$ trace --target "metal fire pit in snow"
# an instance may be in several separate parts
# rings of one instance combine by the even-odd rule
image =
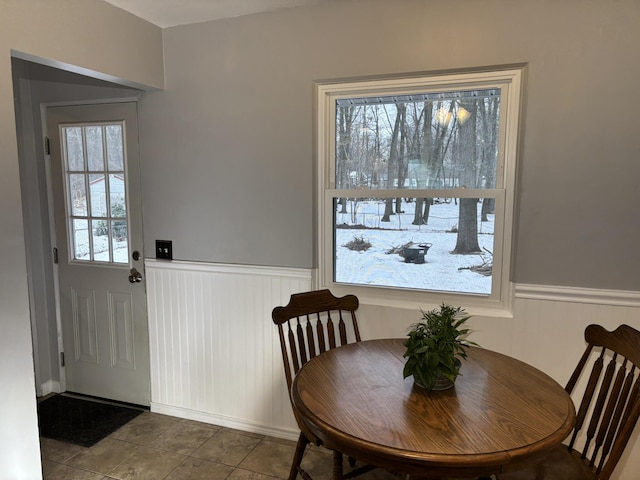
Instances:
[[[404,247],[404,259],[405,263],[411,263],[420,264],[425,263],[425,256],[428,250],[432,246],[431,242],[426,244],[420,244],[416,246]]]

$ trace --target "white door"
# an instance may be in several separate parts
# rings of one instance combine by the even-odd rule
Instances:
[[[58,263],[59,307],[64,349],[66,387],[68,391],[142,405],[150,405],[150,381],[148,327],[143,270],[143,250],[136,104],[132,102],[96,105],[49,107],[47,111],[47,129],[50,145],[52,184]]]

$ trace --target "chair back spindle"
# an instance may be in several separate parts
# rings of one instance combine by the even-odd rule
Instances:
[[[328,290],[320,290],[292,295],[288,305],[274,308],[272,314],[273,322],[277,325],[280,337],[286,379],[289,389],[293,378],[302,366],[317,355],[336,347],[361,340],[355,313],[359,305],[358,299],[353,295],[347,295],[343,297],[336,297]]]
[[[608,479],[618,461],[636,423],[640,409],[640,332],[626,325],[622,325],[611,333],[598,325],[589,325],[585,331],[586,349],[566,387],[566,391],[571,394],[582,374],[586,373],[587,361],[594,353],[598,356],[593,363],[578,410],[574,429],[568,448],[579,453],[582,458],[596,474],[599,480]]]

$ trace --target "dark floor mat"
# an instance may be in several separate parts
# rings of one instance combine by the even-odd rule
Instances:
[[[143,410],[122,406],[109,404],[62,395],[57,395],[38,403],[39,430],[41,436],[89,447],[93,445],[131,420],[140,414]]]

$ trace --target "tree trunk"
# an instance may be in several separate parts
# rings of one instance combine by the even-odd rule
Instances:
[[[385,200],[385,210],[382,218],[381,219],[382,222],[390,222],[390,216],[394,214],[393,209],[393,199],[390,198]]]
[[[452,253],[459,254],[480,253],[481,251],[478,242],[477,215],[477,209],[478,199],[474,198],[461,198],[459,210],[460,214],[456,246]]]
[[[493,214],[495,211],[495,199],[493,198],[484,198],[482,202],[481,219],[481,221],[485,222],[488,221],[488,214]]]
[[[350,188],[349,181],[351,151],[352,133],[352,125],[355,111],[355,107],[347,107],[338,109],[338,132],[336,157],[336,188]],[[347,213],[347,202],[346,198],[340,198],[338,202],[340,207],[339,213],[343,214]]]
[[[412,223],[414,225],[424,225],[428,224],[429,215],[430,211],[430,207],[433,203],[433,198],[415,198],[415,206],[414,219]]]
[[[423,210],[424,199],[422,198],[416,198],[415,201],[415,205],[414,218],[412,224],[415,225],[421,225],[425,224],[424,220],[423,219],[423,214],[422,210]]]
[[[480,120],[482,127],[482,138],[485,140],[482,145],[482,160],[480,169],[482,176],[482,181],[479,187],[488,189],[495,188],[496,178],[497,146],[497,131],[499,104],[499,98],[492,97],[479,102],[478,109]],[[485,222],[488,221],[488,214],[493,214],[495,210],[495,198],[484,198],[482,204],[481,221]]]
[[[397,160],[398,170],[398,188],[403,189],[407,178],[408,166],[406,155],[407,132],[406,111],[406,104],[398,104],[398,115],[400,118],[400,122],[399,126],[400,130],[400,138],[397,146],[398,152]],[[403,213],[402,208],[402,198],[398,197],[395,201],[395,213],[399,214]]]
[[[461,181],[463,186],[470,188],[477,188],[477,177],[475,168],[478,150],[476,138],[477,100],[472,100],[460,101],[460,108],[466,109],[469,115],[467,120],[459,123],[459,138],[458,149],[460,164],[464,166],[461,172],[462,176]],[[458,232],[456,246],[452,253],[461,254],[475,253],[480,252],[478,240],[477,210],[478,198],[461,198],[459,205],[459,215]]]
[[[393,187],[394,179],[398,180],[398,170],[396,169],[399,161],[399,154],[398,143],[401,126],[404,121],[404,115],[405,105],[400,103],[396,105],[396,116],[392,133],[389,155],[388,169],[387,188],[390,189]],[[385,200],[385,211],[381,220],[383,222],[390,222],[390,217],[393,213],[393,199],[390,198]],[[398,182],[398,188],[402,187]]]
[[[433,205],[433,198],[428,198],[424,199],[424,207],[423,220],[423,224],[428,224],[430,210],[430,206]]]

